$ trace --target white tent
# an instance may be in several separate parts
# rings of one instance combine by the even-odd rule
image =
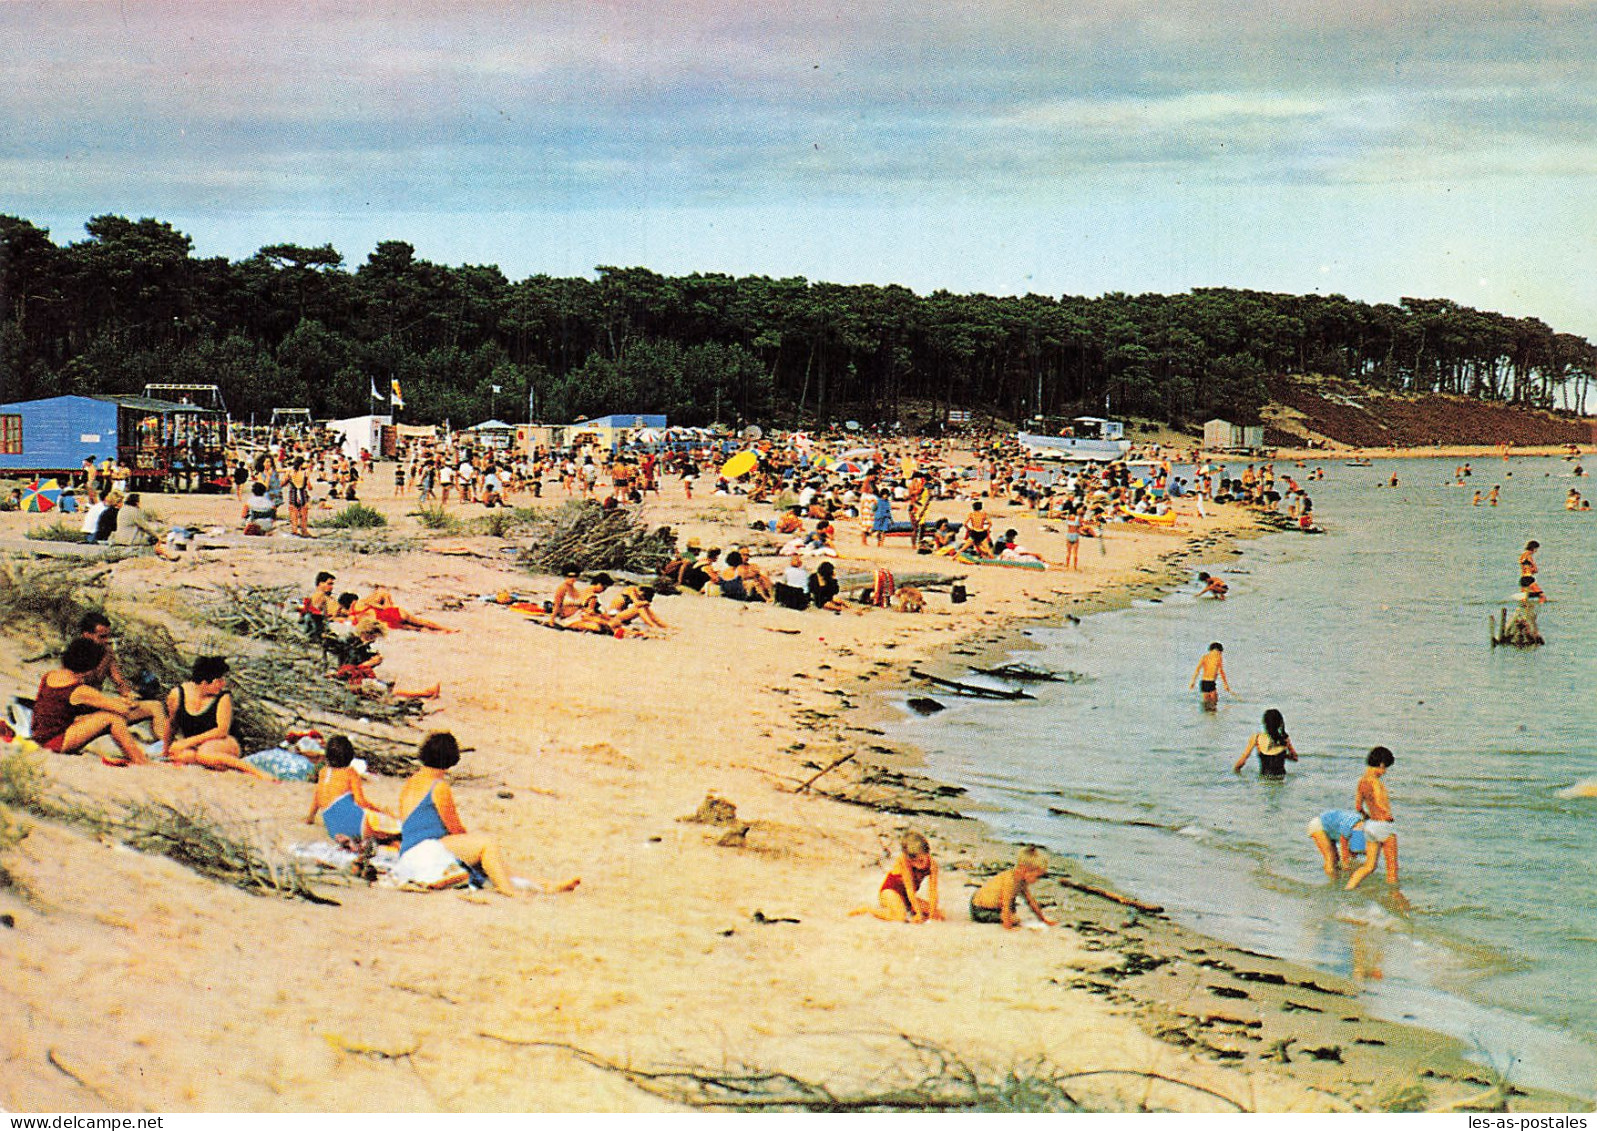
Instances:
[[[357,458],[363,448],[375,455],[381,455],[381,444],[382,428],[392,424],[392,416],[361,416],[331,421],[327,425],[328,430],[341,434],[341,450],[345,456],[352,459]]]

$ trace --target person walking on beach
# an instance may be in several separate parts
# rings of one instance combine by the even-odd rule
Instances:
[[[1208,650],[1200,660],[1189,684],[1189,690],[1196,686],[1200,691],[1203,705],[1206,710],[1213,710],[1217,708],[1218,700],[1217,684],[1222,685],[1229,694],[1235,695],[1229,684],[1223,664],[1223,645],[1219,642],[1211,642]]]
[[[1386,772],[1396,762],[1393,753],[1385,746],[1375,746],[1366,758],[1367,767],[1356,788],[1355,801],[1357,811],[1366,818],[1363,827],[1366,844],[1366,859],[1351,875],[1345,887],[1349,891],[1354,890],[1375,868],[1381,854],[1386,853],[1386,879],[1389,886],[1396,887],[1398,880],[1398,863],[1395,821],[1391,808],[1389,795],[1383,780]]]

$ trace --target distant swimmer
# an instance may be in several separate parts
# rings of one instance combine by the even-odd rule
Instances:
[[[1394,472],[1389,478],[1387,485],[1390,488],[1397,488],[1399,485],[1399,476]]]
[[[1522,577],[1528,576],[1533,577],[1538,573],[1538,567],[1534,556],[1541,546],[1538,540],[1529,540],[1525,546],[1518,559],[1520,573]]]
[[[1310,820],[1307,831],[1321,853],[1323,868],[1327,877],[1334,878],[1339,867],[1352,868],[1354,857],[1365,855],[1366,843],[1362,828],[1366,818],[1356,810],[1329,810]]]
[[[1355,801],[1357,810],[1365,819],[1363,830],[1366,841],[1366,859],[1349,877],[1345,890],[1354,890],[1373,871],[1384,851],[1387,884],[1396,887],[1398,880],[1398,860],[1395,822],[1384,777],[1395,761],[1393,753],[1385,746],[1375,746],[1366,757],[1367,767],[1356,788]]]
[[[1494,507],[1498,506],[1500,490],[1500,485],[1494,485],[1490,490],[1487,497],[1488,505]]]
[[[1473,493],[1472,501],[1471,505],[1477,507],[1481,505],[1483,496],[1481,491],[1477,489]]]
[[[1199,572],[1196,579],[1205,586],[1198,592],[1197,597],[1210,596],[1219,600],[1225,600],[1229,587],[1225,581],[1206,572]]]
[[[1223,662],[1223,645],[1218,642],[1212,642],[1208,650],[1198,663],[1188,689],[1196,687],[1200,690],[1202,702],[1205,709],[1212,710],[1216,709],[1218,702],[1217,684],[1222,685],[1228,693],[1235,695],[1229,684]]]
[[[1233,772],[1239,775],[1250,757],[1257,751],[1261,777],[1283,779],[1286,775],[1285,762],[1298,760],[1298,755],[1285,728],[1283,716],[1279,710],[1272,708],[1265,711],[1262,720],[1263,730],[1253,735],[1246,749],[1233,766]]]

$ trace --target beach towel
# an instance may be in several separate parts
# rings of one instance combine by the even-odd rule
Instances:
[[[1041,561],[1023,560],[1007,560],[996,558],[981,558],[966,552],[961,552],[955,555],[958,560],[967,564],[983,566],[995,566],[1036,570],[1046,570],[1046,563]]]
[[[883,568],[876,568],[874,572],[873,586],[870,592],[871,598],[870,602],[873,606],[884,608],[891,604],[896,588],[894,576],[891,572]]]

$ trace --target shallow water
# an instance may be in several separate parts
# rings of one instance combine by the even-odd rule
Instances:
[[[1088,673],[1090,683],[1035,685],[1036,704],[972,704],[903,726],[939,778],[968,786],[1002,836],[1041,843],[1090,867],[1207,933],[1360,980],[1378,1012],[1452,1032],[1479,1046],[1481,1059],[1526,1081],[1597,1096],[1597,797],[1561,798],[1560,791],[1597,773],[1597,515],[1563,511],[1565,491],[1591,484],[1560,459],[1481,460],[1466,489],[1449,486],[1455,461],[1401,460],[1357,470],[1326,460],[1326,480],[1308,485],[1327,536],[1271,535],[1216,569],[1232,586],[1227,602],[1199,601],[1180,593],[1059,629],[1033,630],[1025,661]],[[1387,779],[1398,821],[1404,910],[1388,897],[1381,869],[1352,894],[1326,883],[1305,823],[1326,808],[1351,808],[1365,753],[1382,743],[1398,758]],[[1529,652],[1489,646],[1487,621],[1517,589],[1517,555],[1529,538],[1540,540],[1546,647]],[[1284,782],[1260,780],[1254,762],[1238,777],[1230,771],[1268,706],[1281,710],[1300,756]],[[1234,696],[1206,713],[1186,685],[1210,640],[1222,641]],[[1470,506],[1471,490],[1503,484],[1502,506]],[[1400,487],[1380,486],[1395,469]]]

